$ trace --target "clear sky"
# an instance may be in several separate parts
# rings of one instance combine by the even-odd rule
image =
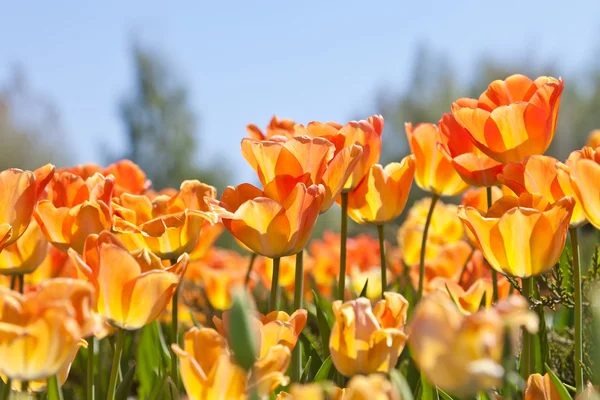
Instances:
[[[60,111],[62,125],[70,140],[75,162],[102,161],[100,148],[123,149],[123,126],[119,118],[118,104],[130,87],[133,75],[130,54],[132,39],[136,37],[164,53],[190,91],[192,107],[200,117],[200,158],[212,161],[219,153],[241,171],[232,184],[252,176],[239,151],[239,142],[245,135],[245,124],[255,122],[263,127],[274,113],[303,123],[313,120],[332,120],[342,122],[353,116],[376,112],[375,95],[379,88],[386,87],[400,90],[406,83],[416,45],[426,43],[435,50],[447,53],[464,78],[468,78],[473,66],[483,54],[508,60],[528,54],[538,59],[552,61],[567,75],[593,60],[590,55],[598,48],[600,1],[521,0],[403,1],[280,0],[228,1],[108,1],[94,2],[53,0],[33,2],[10,1],[3,4],[0,26],[0,83],[16,62],[24,68],[31,87],[52,99]]]

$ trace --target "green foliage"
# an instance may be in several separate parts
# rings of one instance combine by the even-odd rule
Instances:
[[[233,303],[230,313],[230,323],[228,339],[229,344],[233,352],[237,364],[247,371],[250,371],[256,359],[256,350],[255,346],[256,342],[249,317],[252,311],[248,305],[248,299],[244,296],[245,292],[240,291],[234,296]]]

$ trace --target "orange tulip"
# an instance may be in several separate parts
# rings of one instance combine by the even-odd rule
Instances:
[[[437,147],[437,143],[440,137],[439,129],[433,124],[420,124],[413,128],[412,123],[405,123],[405,128],[411,151],[415,156],[416,162],[416,167],[415,180],[418,186],[424,190],[439,196],[453,196],[458,194],[468,188],[468,185],[457,172],[452,164]]]
[[[49,164],[34,171],[24,171],[17,169],[9,169],[0,172],[0,251],[9,245],[17,241],[19,237],[24,234],[31,220],[37,200],[43,196],[46,184],[52,179],[55,169],[53,165]]]
[[[77,252],[81,252],[87,236],[111,228],[111,210],[110,206],[114,185],[114,176],[105,177],[98,173],[85,180],[68,172],[62,172],[54,177],[49,199],[40,201],[35,211],[35,217],[47,240],[62,251],[72,248]]]
[[[81,338],[93,334],[99,327],[99,319],[92,313],[93,301],[93,287],[85,282],[69,279],[54,279],[46,282],[34,290],[24,295],[0,287],[0,360],[11,360],[0,364],[0,374],[19,381],[34,381],[44,379],[61,371],[72,359],[73,353],[81,343]]]
[[[568,228],[575,202],[572,196],[565,197],[552,204],[541,196],[524,193],[520,197],[508,196],[503,197],[499,200],[485,213],[472,207],[459,206],[458,215],[465,225],[475,238],[478,246],[489,263],[495,270],[504,274],[524,278],[540,274],[553,267],[558,260],[565,244]]]
[[[359,185],[348,195],[348,214],[356,223],[382,225],[390,222],[397,218],[404,209],[411,187],[415,169],[415,156],[407,156],[399,163],[390,163],[384,168],[378,164],[374,164]]]
[[[206,221],[215,224],[218,220],[216,215],[210,211],[207,199],[216,197],[216,188],[203,184],[196,180],[182,182],[179,192],[172,197],[165,195],[160,195],[151,200],[147,197],[125,194],[113,199],[114,216],[113,223],[113,228],[131,251],[144,247],[162,259],[174,260],[183,254],[193,251],[200,237],[201,228]]]
[[[524,400],[559,400],[562,398],[556,387],[552,381],[549,374],[542,375],[537,373],[529,376],[526,385],[524,395]]]
[[[600,129],[596,129],[592,131],[591,131],[587,139],[586,146],[594,149],[599,146],[600,146]]]
[[[193,249],[189,254],[191,261],[195,261],[200,259],[204,257],[209,251],[221,235],[224,232],[225,228],[223,224],[219,222],[213,224],[212,221],[204,221],[196,245]]]
[[[469,133],[471,140],[482,152],[500,163],[521,162],[528,156],[542,154],[548,149],[554,136],[560,101],[564,85],[564,80],[550,77],[539,77],[534,81],[522,75],[512,75],[504,81],[498,80],[491,83],[486,91],[477,99],[460,99],[452,105],[452,111],[457,120]]]
[[[462,286],[463,289],[467,290],[477,283],[478,281],[482,280],[490,282],[492,281],[492,272],[493,270],[482,254],[480,250],[474,250],[467,264],[461,279],[458,283]],[[501,299],[508,297],[511,287],[510,283],[505,276],[499,275],[497,280],[498,284],[498,297]]]
[[[313,138],[306,136],[296,136],[284,142],[268,141],[259,141],[251,139],[243,139],[241,144],[244,157],[257,174],[265,189],[267,196],[279,202],[283,202],[294,188],[297,182],[301,182],[308,186],[315,184],[322,184],[326,191],[321,209],[322,213],[331,207],[362,156],[362,148],[356,144],[344,148],[334,156],[335,146],[324,138]]]
[[[46,256],[40,265],[31,273],[24,276],[26,285],[37,285],[51,278],[78,278],[78,273],[74,265],[67,254],[50,245]]]
[[[114,326],[129,330],[136,330],[155,320],[165,308],[173,296],[186,269],[189,257],[185,254],[181,256],[175,264],[165,269],[160,259],[146,249],[140,249],[130,253],[119,239],[111,233],[105,231],[97,235],[90,235],[86,241],[83,253],[83,258],[71,248],[68,253],[82,277],[92,283],[96,289],[97,305],[98,313]]]
[[[254,124],[247,125],[246,130],[251,138],[257,140],[271,140],[284,141],[292,137],[294,133],[296,123],[294,121],[287,119],[280,119],[276,116],[273,116],[266,128],[264,133]]]
[[[469,136],[468,131],[459,124],[452,113],[445,113],[438,124],[440,136],[439,134],[438,148],[466,183],[475,186],[489,187],[497,184],[497,175],[501,172],[503,165],[484,154],[474,145]]]
[[[68,172],[81,177],[82,179],[86,180],[97,173],[99,173],[105,176],[112,175],[115,179],[114,195],[119,196],[123,193],[138,194],[142,194],[150,188],[151,182],[146,176],[139,166],[130,160],[125,159],[116,162],[103,169],[103,168],[95,164],[90,164],[78,165],[74,167],[61,169],[58,173]]]
[[[598,185],[600,174],[600,147],[593,149],[590,147],[585,147],[579,151],[575,151],[571,153],[566,163],[570,176],[571,186],[579,204],[580,204],[584,214],[587,219],[591,224],[600,229],[600,189]]]
[[[22,236],[15,242],[0,252],[0,273],[12,275],[17,274],[28,274],[34,271],[45,259],[50,247],[39,226],[34,220],[29,225]]]
[[[536,155],[526,158],[523,162],[506,164],[502,172],[499,176],[500,181],[518,195],[526,192],[534,194],[538,194],[553,202],[555,202],[564,197],[574,195],[568,170],[564,165],[552,157]],[[574,227],[578,226],[586,222],[584,213],[579,202],[576,202],[571,219],[570,225]]]
[[[315,225],[325,194],[325,190],[322,185],[312,185],[307,187],[302,183],[298,183],[288,197],[284,201],[279,202],[266,196],[264,192],[250,184],[242,184],[236,187],[227,187],[224,192],[220,201],[208,199],[212,209],[222,220],[226,228],[239,240],[256,253],[268,257],[273,258],[296,254],[305,247]]]
[[[479,187],[481,188],[471,188],[466,191],[461,198],[461,204],[465,207],[473,207],[483,212],[486,212],[488,208],[487,188]],[[496,186],[491,187],[492,197],[492,204],[503,196],[502,189]],[[472,244],[476,243],[476,240],[470,231],[467,228],[466,233],[469,240]],[[511,193],[513,191],[507,190]]]
[[[372,310],[370,300],[361,298],[343,303],[338,300],[332,304],[335,320],[331,333],[329,347],[333,363],[338,371],[345,376],[378,372],[386,373],[396,366],[398,358],[404,347],[407,337],[403,330],[407,317],[408,303],[404,297],[397,293],[385,292],[384,300],[380,300]]]
[[[328,140],[335,145],[335,154],[342,152],[345,149],[359,144],[362,148],[362,155],[352,173],[344,185],[343,192],[350,192],[356,187],[368,172],[370,167],[379,161],[381,150],[381,136],[384,125],[384,120],[382,116],[378,115],[373,115],[366,120],[356,121],[352,121],[343,126],[332,122],[325,123],[315,122],[311,122],[305,127],[301,125],[296,125],[295,130],[295,135],[305,135],[313,137],[321,137]]]

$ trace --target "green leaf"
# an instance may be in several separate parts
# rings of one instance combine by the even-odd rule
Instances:
[[[492,400],[490,395],[486,392],[480,392],[477,397],[478,400]]]
[[[571,396],[569,395],[568,391],[564,385],[556,375],[552,369],[547,365],[549,364],[545,364],[546,370],[555,386],[559,394],[561,400],[570,400]]]
[[[147,398],[145,399],[148,400],[157,400],[162,393],[165,386],[168,375],[164,375],[161,379],[157,379],[155,382],[151,392]]]
[[[390,379],[392,383],[399,393],[402,400],[414,400],[413,395],[409,385],[404,376],[396,369],[392,369],[390,372]]]
[[[229,344],[233,352],[237,364],[247,371],[251,370],[254,364],[256,357],[256,341],[254,337],[254,332],[249,317],[252,312],[248,306],[249,302],[244,291],[240,291],[234,295],[233,304],[230,313],[230,323],[228,339]]]
[[[312,357],[310,355],[303,369],[302,375],[300,381],[301,384],[304,384],[308,382],[309,372],[310,374],[310,369],[312,361]]]
[[[328,320],[326,315],[321,305],[321,301],[315,291],[313,291],[314,300],[317,310],[317,316],[319,328],[319,331],[321,338],[322,349],[324,357],[325,358],[329,357],[330,354],[329,349],[329,341],[331,332],[331,328],[332,324]]]
[[[133,384],[136,367],[135,363],[127,372],[124,376],[122,381],[117,388],[116,397],[117,400],[126,400],[131,390],[132,384]]]
[[[178,400],[180,399],[180,395],[177,386],[170,377],[167,377],[166,382],[166,384],[162,391],[163,397],[162,395],[161,399],[170,398],[173,400]],[[166,396],[170,396],[171,397],[166,397]]]
[[[316,382],[324,381],[328,379],[329,374],[332,367],[332,361],[330,357],[328,357],[323,363],[317,372],[315,376],[313,381]]]
[[[422,393],[421,400],[438,400],[438,395],[437,388],[433,385],[427,381],[427,380],[423,374],[421,374],[421,383]]]
[[[139,398],[143,399],[150,395],[159,375],[159,369],[161,368],[162,358],[161,354],[162,350],[161,345],[157,346],[159,339],[157,330],[159,329],[158,322],[144,326],[139,333],[136,354],[136,371],[137,379],[139,384],[137,390]]]
[[[443,399],[444,400],[454,400],[449,394],[438,388],[437,390],[438,390],[439,397]]]
[[[359,295],[359,297],[366,297],[367,292],[368,288],[369,279],[367,278],[363,287]]]

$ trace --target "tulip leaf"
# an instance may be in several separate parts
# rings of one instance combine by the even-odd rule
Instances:
[[[328,357],[322,364],[315,376],[313,381],[316,382],[324,381],[328,379],[329,374],[332,367],[332,361],[331,357]]]
[[[421,399],[424,400],[437,400],[438,396],[437,387],[428,382],[424,375],[422,373],[421,376]]]
[[[304,384],[308,382],[309,372],[310,374],[310,369],[312,361],[312,356],[309,356],[309,357],[304,367],[300,381],[301,384]]]
[[[178,390],[177,386],[170,377],[167,377],[166,382],[165,380],[166,386],[162,388],[164,389],[162,391],[163,397],[162,395],[161,399],[167,398],[163,395],[167,394],[171,400],[179,400],[180,398],[179,390]]]
[[[332,324],[328,320],[326,315],[321,306],[321,302],[317,294],[313,291],[314,300],[317,310],[317,316],[319,327],[319,331],[321,338],[322,349],[324,357],[325,358],[329,357],[330,354],[329,349],[329,341],[331,332],[331,328]]]
[[[366,297],[368,288],[369,279],[367,278],[363,287],[359,295],[359,297]]]
[[[143,399],[149,396],[159,376],[159,372],[161,365],[171,365],[169,364],[163,364],[161,346],[156,344],[160,341],[158,334],[159,326],[157,322],[144,326],[139,333],[136,354],[136,365],[137,363],[136,373],[139,384],[137,389],[139,398]]]
[[[168,375],[164,375],[161,379],[157,379],[149,395],[146,399],[147,400],[156,400],[160,398],[158,397],[162,394],[164,386],[165,386]]]
[[[561,400],[570,400],[571,398],[567,389],[551,368],[546,363],[545,366],[546,370],[555,386],[557,390]]]
[[[252,313],[248,306],[249,302],[244,292],[240,291],[234,295],[233,305],[230,311],[230,323],[228,339],[229,344],[233,352],[237,364],[247,371],[250,371],[253,366],[256,359],[256,342],[249,316]]]
[[[117,388],[116,397],[117,400],[125,400],[128,398],[134,379],[135,372],[136,368],[136,364],[134,364],[127,372],[124,376],[122,381]]]
[[[396,388],[399,394],[401,399],[406,400],[414,400],[413,395],[409,385],[404,376],[396,369],[392,369],[390,372],[390,379],[392,383]]]
[[[477,397],[477,400],[492,400],[490,395],[486,392],[480,392]]]
[[[444,400],[454,400],[452,396],[449,395],[449,394],[442,390],[438,388],[437,389],[438,393],[440,398]]]

